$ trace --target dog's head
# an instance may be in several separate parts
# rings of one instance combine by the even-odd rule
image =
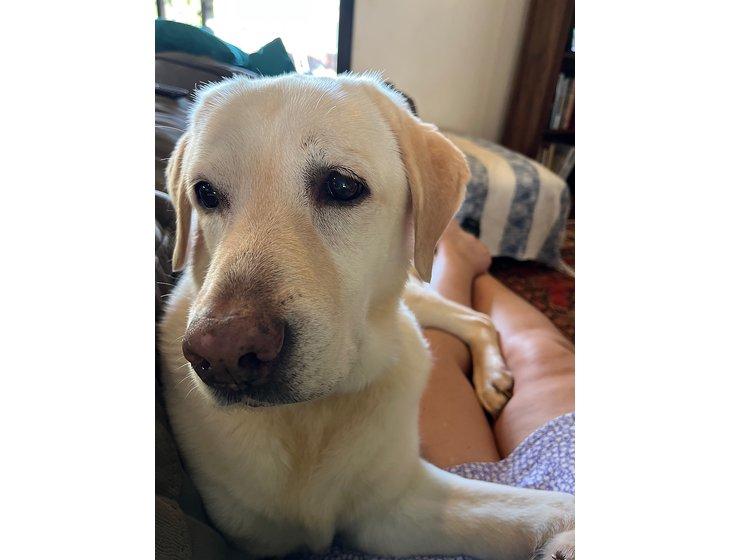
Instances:
[[[177,210],[177,236],[172,267],[178,271],[188,264],[197,290],[182,348],[207,390],[222,404],[237,402],[252,406],[298,402],[353,389],[369,380],[362,370],[363,355],[378,321],[392,320],[411,261],[422,278],[429,280],[436,242],[460,203],[469,172],[462,154],[437,130],[412,115],[404,98],[373,78],[352,76],[330,79],[291,75],[272,79],[230,80],[201,91],[187,130],[178,143],[167,166],[168,189]]]

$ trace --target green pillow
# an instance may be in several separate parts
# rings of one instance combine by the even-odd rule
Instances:
[[[277,75],[295,71],[295,68],[280,38],[275,39],[254,53],[248,54],[235,46],[223,41],[204,29],[173,21],[157,19],[155,23],[155,52],[184,52],[192,55],[205,56],[222,63],[241,67],[266,76]]]

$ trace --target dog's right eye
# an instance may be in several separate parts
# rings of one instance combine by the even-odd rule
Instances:
[[[217,191],[207,182],[201,181],[195,184],[194,188],[198,202],[205,208],[209,209],[213,209],[219,206],[220,202],[220,197]]]

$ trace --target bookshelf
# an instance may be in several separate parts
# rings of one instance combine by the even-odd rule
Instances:
[[[540,161],[567,180],[573,190],[574,178],[575,130],[574,108],[575,104],[574,0],[532,0],[527,18],[519,60],[512,87],[511,98],[501,142],[505,146]]]

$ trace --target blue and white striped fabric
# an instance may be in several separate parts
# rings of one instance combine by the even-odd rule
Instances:
[[[480,224],[480,238],[488,247],[493,256],[507,256],[515,259],[538,261],[569,273],[573,271],[562,261],[560,253],[571,203],[569,190],[565,181],[551,171],[535,161],[492,142],[445,133],[447,137],[466,154],[472,176],[468,185],[465,201],[455,217],[460,223],[467,217]]]

